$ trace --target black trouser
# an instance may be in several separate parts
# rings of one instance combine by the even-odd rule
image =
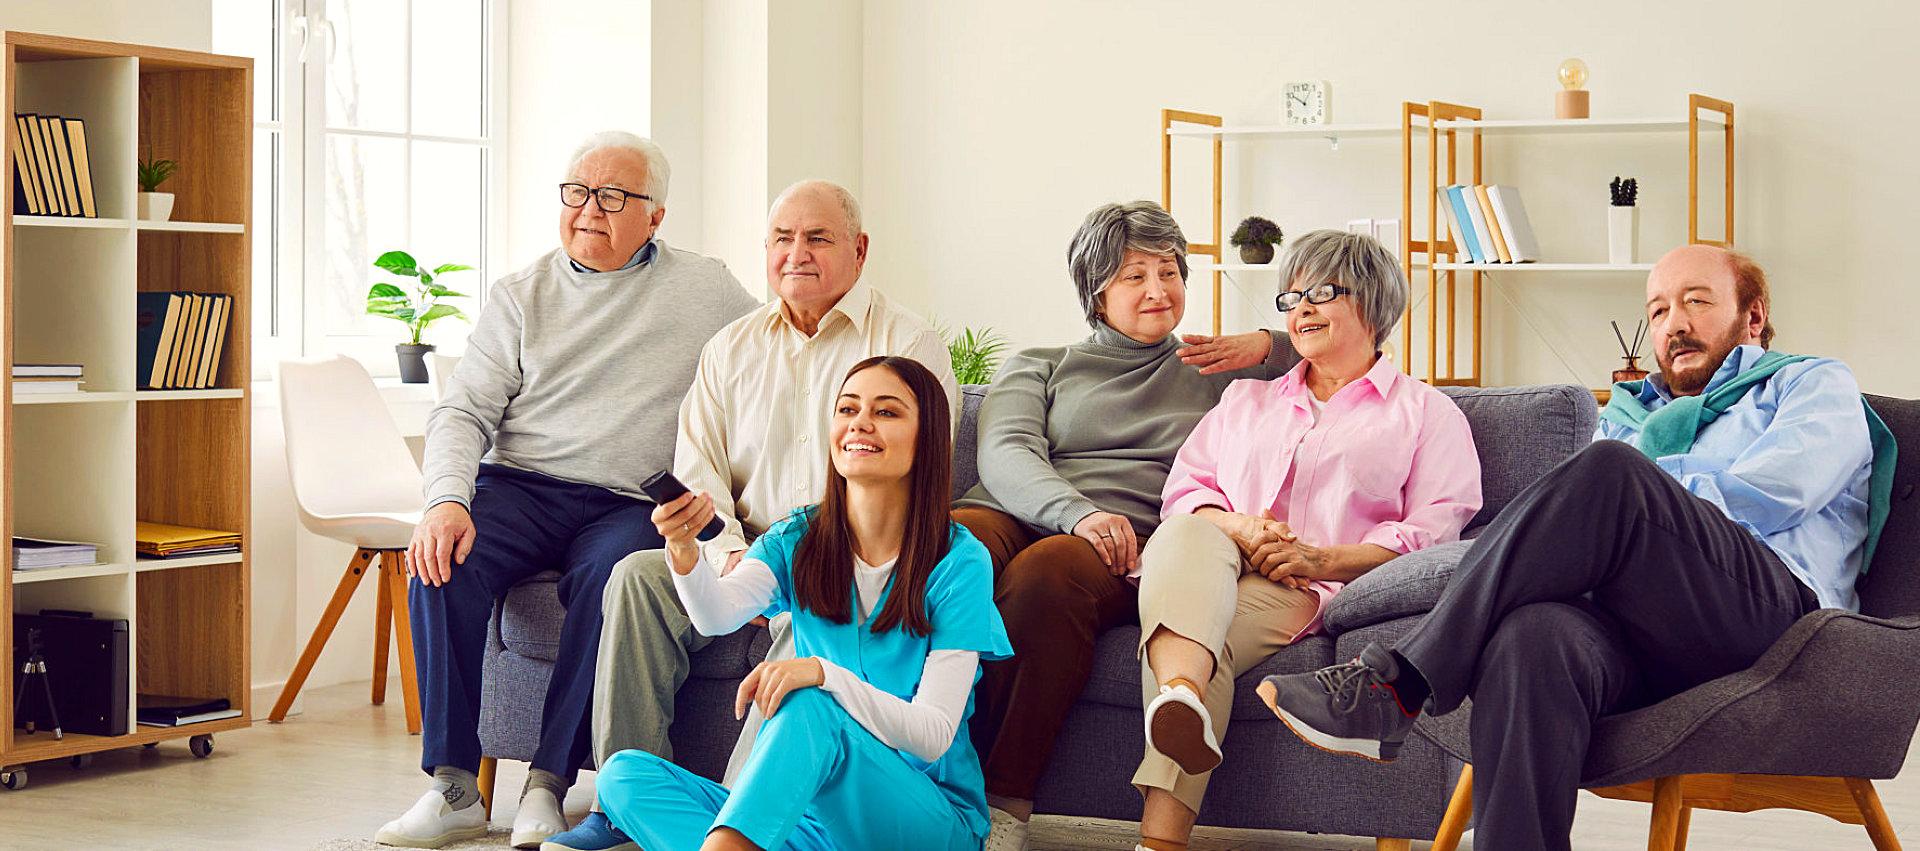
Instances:
[[[1694,496],[1635,448],[1616,441],[1601,441],[1582,451],[1520,494],[1473,544],[1434,610],[1395,648],[1432,686],[1431,712],[1445,715],[1471,695],[1477,847],[1569,849],[1577,789],[1594,721],[1601,716],[1642,706],[1750,666],[1798,617],[1819,607],[1814,596],[1769,548],[1710,503]]]

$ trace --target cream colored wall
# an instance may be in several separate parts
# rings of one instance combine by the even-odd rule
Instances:
[[[0,29],[50,34],[81,38],[142,44],[203,51],[211,48],[211,3],[207,0],[61,0],[57,2],[42,0],[4,0],[0,5]]]
[[[1335,122],[1398,122],[1401,100],[1445,100],[1483,107],[1489,118],[1550,117],[1555,67],[1571,55],[1591,67],[1595,117],[1682,117],[1688,91],[1718,96],[1738,105],[1736,239],[1773,272],[1779,348],[1845,357],[1871,392],[1913,396],[1920,387],[1897,342],[1920,303],[1903,256],[1920,187],[1920,161],[1910,156],[1920,115],[1901,107],[1915,66],[1909,43],[1920,13],[1911,2],[1844,0],[1820,5],[1624,2],[1576,7],[1511,0],[1453,4],[1291,3],[1221,0],[1199,3],[981,0],[946,4],[866,4],[864,200],[876,242],[912,248],[876,254],[869,271],[914,306],[962,324],[993,324],[1022,346],[1064,341],[1085,334],[1064,270],[1065,245],[1083,215],[1101,202],[1159,196],[1158,110],[1171,107],[1217,113],[1236,123],[1277,123],[1283,81],[1330,79]],[[1521,187],[1544,249],[1558,259],[1592,262],[1605,258],[1605,183],[1617,173],[1641,178],[1643,261],[1685,239],[1685,134],[1489,140],[1486,177]],[[1601,382],[1618,361],[1607,319],[1637,320],[1644,280],[1635,275],[1509,275],[1487,293],[1487,374],[1492,383]],[[1292,234],[1357,218],[1400,218],[1398,140],[1348,140],[1336,151],[1310,141],[1228,142],[1226,228],[1250,212],[1267,214]],[[1271,320],[1272,279],[1255,273],[1225,300],[1231,329]],[[1204,168],[1182,170],[1175,205],[1191,239],[1206,239]],[[1187,326],[1204,326],[1208,299],[1196,291]],[[1202,163],[1205,143],[1189,142],[1186,161]]]

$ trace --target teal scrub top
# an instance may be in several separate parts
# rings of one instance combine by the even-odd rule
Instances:
[[[901,627],[877,634],[869,627],[894,589],[892,576],[865,621],[836,624],[794,606],[793,558],[810,519],[812,507],[799,509],[754,541],[746,557],[766,563],[780,584],[767,616],[791,611],[796,657],[825,657],[882,691],[910,702],[918,687],[927,656],[935,650],[974,651],[982,662],[1009,658],[1013,652],[1001,618],[993,602],[993,567],[987,549],[963,527],[950,523],[950,547],[927,581],[925,610],[932,629],[930,635],[916,636]],[[989,828],[983,773],[967,727],[975,705],[971,693],[951,745],[939,759],[929,763],[903,751],[899,757],[934,781],[973,831],[984,836]],[[858,592],[849,584],[850,597]]]

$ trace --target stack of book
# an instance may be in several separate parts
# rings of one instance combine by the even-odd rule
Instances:
[[[16,395],[44,393],[79,393],[83,375],[83,366],[76,364],[13,364],[12,369],[13,391]]]
[[[238,533],[192,527],[136,521],[136,550],[142,558],[176,558],[236,553],[240,551],[241,537]]]
[[[137,698],[136,721],[141,726],[171,727],[235,717],[241,714],[240,710],[232,707],[230,701],[224,698],[209,699],[140,694]]]
[[[1539,249],[1518,190],[1513,186],[1457,185],[1440,188],[1437,198],[1464,263],[1514,263],[1533,262],[1540,259]]]
[[[97,217],[84,122],[80,119],[17,113],[9,131],[15,176],[15,210],[37,215]]]
[[[97,560],[97,545],[88,543],[17,537],[13,537],[13,568],[18,571],[37,569],[94,564]]]
[[[141,389],[203,389],[217,386],[222,354],[233,303],[232,295],[182,292],[142,292],[137,295],[136,378]]]

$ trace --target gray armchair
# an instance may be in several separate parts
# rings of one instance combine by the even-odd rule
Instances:
[[[1583,772],[1582,786],[1604,797],[1653,802],[1648,849],[1683,848],[1691,808],[1744,812],[1767,807],[1789,807],[1822,814],[1845,823],[1864,825],[1877,850],[1892,851],[1900,847],[1871,782],[1897,776],[1920,721],[1920,502],[1913,498],[1920,476],[1920,401],[1868,397],[1901,446],[1890,514],[1872,563],[1860,584],[1861,614],[1826,608],[1802,617],[1749,669],[1714,680],[1649,707],[1600,719]],[[1417,729],[1452,756],[1471,762],[1466,710],[1423,720]],[[1455,849],[1471,812],[1471,768],[1461,776],[1434,849]]]

